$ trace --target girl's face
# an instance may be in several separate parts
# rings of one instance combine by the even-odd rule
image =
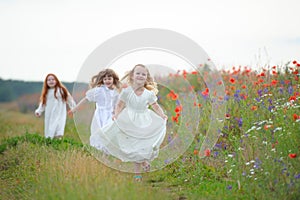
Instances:
[[[145,69],[145,68],[141,66],[137,66],[134,70],[133,75],[133,83],[136,84],[142,85],[146,82],[147,78],[147,69]]]
[[[47,78],[47,84],[49,88],[54,88],[55,87],[57,83],[55,78],[53,77],[55,76],[49,75]]]
[[[107,88],[112,89],[113,89],[113,81],[114,81],[113,77],[109,76],[111,77],[107,76],[105,76],[103,79],[103,83]]]

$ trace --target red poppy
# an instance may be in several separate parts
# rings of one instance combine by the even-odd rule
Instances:
[[[235,79],[234,78],[230,78],[230,80],[229,81],[233,84],[235,84]]]
[[[207,88],[206,87],[205,91],[202,92],[202,95],[207,96],[208,96],[209,92],[209,89]]]
[[[300,115],[298,116],[297,114],[293,114],[293,119],[295,120],[300,119]]]
[[[171,98],[173,100],[177,100],[178,96],[172,89],[169,94],[167,96]]]
[[[246,100],[247,99],[247,95],[244,94],[240,94],[241,99]]]
[[[197,155],[199,151],[196,149],[195,149],[193,153],[195,155]]]
[[[296,96],[291,96],[289,99],[289,101],[295,101],[296,100]]]
[[[295,60],[291,63],[296,64],[297,64],[297,61]]]
[[[288,156],[291,158],[296,158],[297,156],[298,155],[294,153],[290,153]]]
[[[252,106],[251,109],[252,110],[254,111],[257,110],[257,106]]]
[[[261,83],[265,81],[263,79],[259,79],[258,82]]]
[[[175,110],[173,110],[177,113],[181,112],[182,110],[182,106],[176,106]]]
[[[184,79],[185,79],[188,73],[187,74],[186,70],[183,70],[183,74],[182,72]]]
[[[205,156],[207,156],[207,157],[211,155],[211,153],[210,149],[206,149],[204,152]]]
[[[279,82],[277,80],[272,80],[271,85],[275,85]]]
[[[177,123],[179,122],[177,115],[176,117],[172,116],[172,121],[173,121]]]

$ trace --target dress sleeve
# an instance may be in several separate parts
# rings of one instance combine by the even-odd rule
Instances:
[[[119,96],[119,99],[123,101],[124,102],[126,102],[128,98],[128,96],[130,92],[130,88],[126,88],[122,90]]]
[[[86,92],[86,96],[87,100],[91,102],[95,102],[96,100],[96,88],[96,87],[89,90]]]
[[[35,111],[36,114],[37,112],[40,116],[45,110],[45,105],[42,104],[42,102],[40,102],[39,106]]]
[[[149,100],[148,100],[150,105],[156,102],[158,98],[157,97],[153,91],[150,91]]]

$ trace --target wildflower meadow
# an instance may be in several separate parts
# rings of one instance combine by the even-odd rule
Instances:
[[[169,152],[171,159],[165,158],[165,168],[148,173],[144,173],[142,182],[134,182],[133,174],[117,171],[106,166],[93,157],[86,145],[82,143],[78,135],[72,116],[69,116],[63,140],[52,139],[44,139],[43,134],[43,119],[37,119],[31,114],[21,114],[12,104],[0,106],[0,133],[0,199],[182,199],[300,199],[300,193],[300,62],[292,61],[280,66],[258,66],[255,70],[245,66],[236,66],[226,70],[216,71],[201,70],[206,66],[199,66],[199,70],[191,71],[180,70],[161,81],[166,84],[159,86],[159,102],[168,114],[168,130],[162,148],[172,144],[178,137],[182,140],[188,137],[187,143],[181,143],[186,147],[180,156],[175,157]],[[224,95],[220,95],[206,84],[206,74],[214,77],[214,73],[218,73],[223,79],[215,81],[217,86],[224,88]],[[210,133],[217,141],[209,143],[208,148],[202,149]],[[221,116],[212,119],[214,109],[219,112],[222,107]],[[216,109],[212,106],[217,101],[221,105]],[[222,124],[221,128],[211,127],[216,124]],[[211,125],[210,120],[218,120]],[[192,132],[193,137],[189,137],[188,132]],[[174,149],[173,154],[179,154]],[[190,84],[183,84],[186,80]]]

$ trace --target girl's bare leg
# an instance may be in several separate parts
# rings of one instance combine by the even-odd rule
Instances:
[[[140,182],[142,180],[142,176],[140,172],[141,164],[142,163],[135,163],[135,174],[134,179],[136,182]]]

